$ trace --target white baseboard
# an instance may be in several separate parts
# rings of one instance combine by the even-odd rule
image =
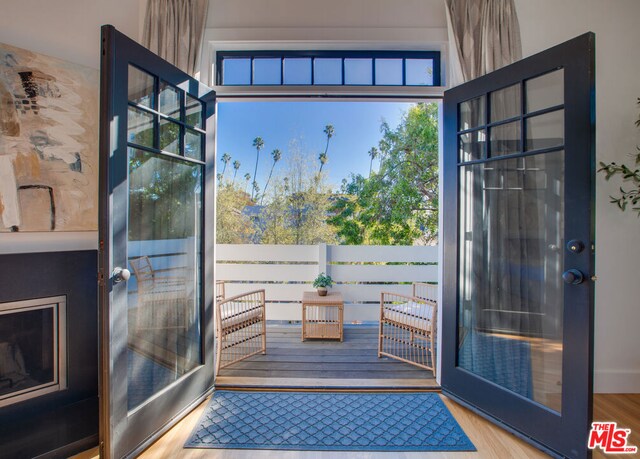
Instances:
[[[640,393],[640,370],[595,370],[595,376],[594,393]]]

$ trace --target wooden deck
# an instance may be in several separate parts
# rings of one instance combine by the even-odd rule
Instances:
[[[432,372],[386,357],[378,358],[377,353],[378,327],[373,325],[344,325],[344,342],[336,340],[311,340],[301,341],[301,325],[267,325],[267,354],[254,356],[221,370],[216,380],[216,388],[241,387],[294,388],[320,388],[399,389],[437,389],[438,387]]]

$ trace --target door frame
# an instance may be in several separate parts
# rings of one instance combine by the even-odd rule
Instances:
[[[129,457],[137,455],[185,416],[213,391],[214,343],[213,309],[214,299],[214,263],[213,253],[215,238],[214,213],[215,195],[214,121],[215,99],[214,91],[180,71],[109,25],[103,25],[101,42],[100,121],[99,168],[99,247],[98,251],[99,313],[99,335],[100,453],[103,458],[115,457],[114,445],[122,433],[114,431],[111,414],[118,410],[122,416],[123,402],[118,405],[111,395],[114,389],[126,394],[126,377],[113,381],[113,368],[118,365],[122,368],[122,356],[111,356],[112,339],[117,326],[121,328],[128,322],[116,322],[111,310],[114,288],[126,288],[125,281],[118,286],[113,282],[112,273],[115,266],[127,266],[127,255],[114,251],[114,229],[121,232],[120,238],[126,238],[128,187],[121,187],[128,179],[122,165],[128,155],[127,136],[127,83],[127,69],[130,62],[144,61],[162,69],[162,76],[174,85],[187,84],[191,93],[195,94],[207,104],[204,119],[206,129],[205,144],[205,159],[202,182],[204,187],[202,201],[204,212],[201,224],[202,266],[200,315],[201,319],[201,356],[203,364],[189,372],[177,381],[168,386],[149,400],[157,406],[156,410],[165,410],[171,414],[169,418],[157,420],[144,405],[129,412],[125,407],[124,417],[128,424],[144,425],[149,432],[141,442],[128,443],[118,455]],[[180,392],[185,381],[203,389],[194,398],[188,391]],[[120,332],[117,340],[126,346],[126,333]],[[125,208],[115,200],[127,203]]]
[[[443,228],[442,241],[444,253],[443,281],[442,358],[442,389],[446,395],[515,435],[554,456],[563,450],[572,450],[578,446],[568,446],[567,437],[584,438],[584,446],[576,451],[577,455],[588,455],[587,439],[592,417],[593,371],[594,286],[591,278],[594,274],[595,210],[595,34],[587,33],[569,41],[522,60],[445,92],[444,121],[443,196],[442,200]],[[565,169],[565,190],[582,190],[581,198],[591,200],[588,212],[571,211],[572,195],[565,192],[565,216],[565,235],[584,241],[586,247],[578,263],[564,251],[565,269],[577,267],[585,273],[584,285],[565,287],[564,295],[563,348],[562,365],[563,373],[562,416],[543,406],[484,380],[457,366],[458,325],[458,265],[459,261],[458,228],[459,197],[457,132],[458,128],[457,103],[562,67],[565,73],[564,97],[565,123],[565,163],[572,166]],[[572,418],[589,420],[579,426],[564,417],[567,412]],[[533,428],[526,422],[535,417],[539,419],[546,419]],[[543,443],[535,438],[554,436],[554,441]],[[455,102],[446,104],[447,96]],[[538,73],[534,69],[548,69]],[[573,303],[568,300],[577,296]]]

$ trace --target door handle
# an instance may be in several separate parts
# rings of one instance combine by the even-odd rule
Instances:
[[[130,279],[131,275],[130,271],[127,268],[115,267],[112,274],[113,282],[115,283],[119,283],[124,281],[128,281]]]
[[[576,269],[569,269],[562,274],[562,277],[565,283],[574,285],[578,285],[584,281],[584,276],[582,272]]]

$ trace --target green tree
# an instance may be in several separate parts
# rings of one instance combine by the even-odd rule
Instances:
[[[241,165],[240,161],[236,160],[235,159],[233,163],[234,173],[232,183],[235,184],[235,179],[238,171]]]
[[[226,170],[226,168],[231,159],[231,156],[228,154],[230,153],[224,153],[221,159],[224,164],[221,174],[223,178]]]
[[[370,162],[370,166],[369,177],[371,177],[372,171],[372,167],[373,161],[378,155],[378,150],[376,147],[372,147],[369,151],[368,153],[371,159]]]
[[[252,190],[251,199],[253,200],[256,188],[259,192],[259,188],[256,180],[257,174],[257,170],[259,158],[259,154],[260,150],[264,147],[264,140],[260,137],[256,137],[253,141],[253,145],[256,149],[256,159],[253,177],[254,179]]]
[[[271,168],[267,181],[264,188],[262,197],[261,201],[261,205],[267,190],[270,181],[273,173],[274,168],[276,164],[281,158],[281,152],[279,149],[275,149],[272,153],[273,162]]]
[[[253,224],[247,215],[243,214],[243,210],[250,202],[246,193],[236,187],[229,185],[225,185],[218,189],[216,200],[216,242],[223,244],[236,244],[251,243],[254,234],[256,230]]]
[[[347,183],[342,186],[342,192],[332,208],[333,216],[329,222],[336,227],[338,236],[343,243],[352,244],[407,245],[433,243],[437,238],[438,210],[438,109],[435,103],[418,103],[405,113],[399,126],[392,130],[385,121],[381,125],[382,138],[378,145],[380,160],[379,171],[368,178],[353,174]]]
[[[319,174],[321,173],[324,166],[328,160],[328,149],[330,140],[333,136],[335,131],[333,125],[328,124],[323,131],[325,134],[327,139],[326,142],[325,151],[319,155],[320,165]]]
[[[247,188],[249,183],[251,179],[251,175],[249,173],[245,173],[244,177],[245,181],[246,181],[244,191],[246,195],[247,192]]]

